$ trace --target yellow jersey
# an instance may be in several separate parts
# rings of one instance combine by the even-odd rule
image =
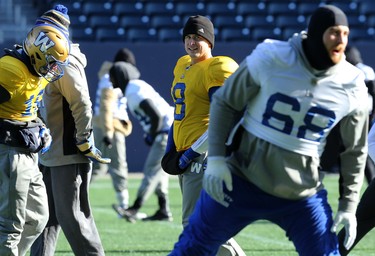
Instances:
[[[32,74],[24,63],[20,60],[11,56],[5,56],[0,59],[0,85],[8,91],[10,95],[10,100],[0,104],[0,118],[22,121],[29,121],[34,120],[37,116],[38,105],[41,101],[44,90],[48,83],[48,81],[42,77],[37,76]]]
[[[192,65],[190,56],[186,55],[178,60],[174,70],[174,79],[171,89],[171,93],[175,107],[173,129],[173,137],[177,151],[182,151],[187,149],[207,130],[209,121],[209,108],[210,104],[209,91],[212,87],[222,86],[224,82],[239,66],[232,58],[224,56],[218,56],[210,58]]]

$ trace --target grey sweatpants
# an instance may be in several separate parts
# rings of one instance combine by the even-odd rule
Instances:
[[[105,255],[96,225],[93,217],[89,200],[88,187],[91,176],[91,164],[86,163],[75,164],[53,167],[41,167],[48,192],[48,198],[50,202],[50,217],[49,222],[43,232],[34,243],[31,249],[31,256],[53,256],[55,251],[60,225],[75,255],[90,255],[101,256]]]
[[[147,200],[150,195],[155,192],[156,195],[164,198],[168,198],[169,179],[169,175],[162,170],[161,164],[161,160],[165,152],[167,142],[168,134],[159,134],[152,145],[148,154],[143,168],[143,172],[144,176],[141,183],[137,193],[137,198],[141,198],[143,202]]]
[[[27,150],[0,144],[0,239],[0,255],[24,256],[31,245],[42,231],[46,224],[48,219],[48,205],[47,196],[41,173],[38,167],[38,155],[28,152]]]
[[[125,135],[120,132],[115,131],[113,137],[112,148],[104,148],[103,152],[103,156],[106,157],[111,158],[111,163],[108,164],[108,170],[110,175],[111,175],[113,187],[116,193],[117,200],[119,205],[126,208],[129,204],[128,181],[128,167],[126,157],[126,139]]]

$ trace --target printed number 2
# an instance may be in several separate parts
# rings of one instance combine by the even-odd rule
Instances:
[[[185,90],[185,84],[181,83],[177,83],[174,87],[172,92],[172,96],[174,100],[175,104],[174,117],[175,120],[181,121],[185,116],[185,106],[186,108],[185,101],[185,96],[184,98]]]
[[[276,103],[282,103],[287,104],[291,106],[291,111],[299,112],[301,108],[299,101],[295,98],[280,93],[276,93],[271,96],[268,101],[265,112],[263,116],[262,124],[276,130],[289,135],[292,133],[294,125],[293,115],[280,113],[274,107]],[[316,141],[320,141],[320,140],[324,134],[324,130],[330,128],[334,122],[336,117],[334,112],[320,107],[312,107],[308,109],[308,110],[303,120],[304,124],[299,127],[296,136],[299,138]],[[277,127],[271,124],[271,119],[275,119],[279,121],[278,123],[283,123],[283,127]],[[325,126],[320,126],[314,123],[315,119],[319,120],[321,124],[325,123]],[[307,136],[308,131],[314,132],[315,136]]]

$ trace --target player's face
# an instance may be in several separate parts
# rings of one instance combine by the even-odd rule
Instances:
[[[189,34],[185,36],[184,40],[185,50],[187,53],[191,58],[192,65],[193,64],[202,61],[211,57],[212,57],[210,43],[204,38],[196,34]]]
[[[348,42],[349,28],[346,26],[339,25],[341,26],[334,26],[327,28],[323,35],[323,42],[328,52],[329,56],[332,61],[332,62],[336,64],[341,61],[344,55],[344,52]]]

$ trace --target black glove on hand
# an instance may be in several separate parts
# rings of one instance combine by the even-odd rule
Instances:
[[[106,147],[110,148],[108,149],[112,148],[112,139],[108,138],[110,137],[105,136],[103,139],[103,143],[104,143]]]
[[[179,175],[184,173],[186,171],[179,167],[179,160],[181,156],[184,153],[180,152],[177,152],[175,148],[173,148],[169,150],[171,151],[166,152],[162,159],[161,164],[162,167],[165,172],[171,175]]]
[[[145,143],[149,146],[153,146],[152,145],[154,141],[154,137],[152,135],[148,134],[144,134],[144,139]]]

